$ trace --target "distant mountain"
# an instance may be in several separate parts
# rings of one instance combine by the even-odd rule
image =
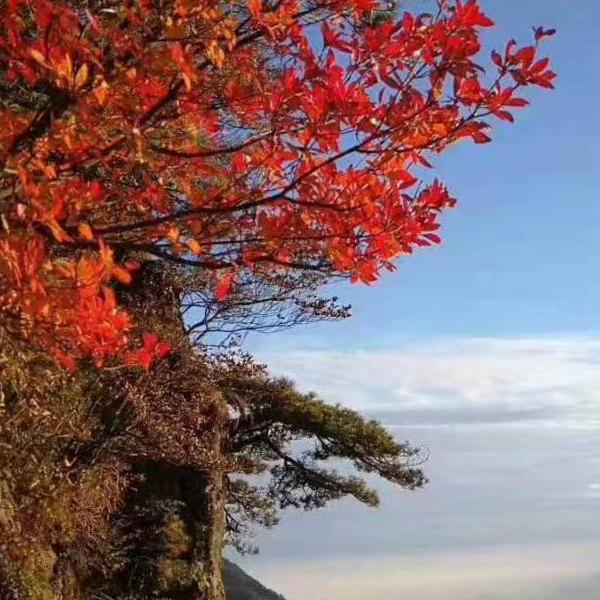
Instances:
[[[223,574],[226,596],[226,600],[286,600],[283,596],[267,588],[236,565],[225,559],[223,561]]]

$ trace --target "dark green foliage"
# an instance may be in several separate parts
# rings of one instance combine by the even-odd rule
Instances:
[[[365,476],[375,475],[401,487],[412,490],[421,487],[426,481],[419,464],[423,462],[419,449],[398,441],[376,421],[366,420],[357,412],[338,405],[327,404],[312,394],[299,393],[288,380],[270,377],[262,367],[245,358],[239,361],[230,359],[221,362],[217,368],[220,389],[232,408],[237,411],[226,452],[234,457],[240,472],[259,477],[240,479],[230,476],[228,523],[232,541],[239,547],[252,520],[262,525],[271,525],[277,522],[277,510],[291,507],[309,510],[320,508],[332,501],[351,496],[370,506],[377,506],[379,501],[376,491],[368,485]]]

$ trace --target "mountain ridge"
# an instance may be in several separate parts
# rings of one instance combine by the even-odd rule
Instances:
[[[288,600],[283,596],[268,588],[247,573],[236,564],[226,559],[223,559],[223,577],[225,589],[226,600]]]

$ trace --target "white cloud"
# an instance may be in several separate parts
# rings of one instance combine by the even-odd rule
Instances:
[[[476,338],[400,343],[393,349],[335,351],[298,349],[271,351],[261,355],[272,371],[292,378],[304,389],[316,391],[324,398],[362,409],[459,413],[468,420],[470,415],[480,419],[525,421],[546,419],[587,426],[600,425],[600,338]]]

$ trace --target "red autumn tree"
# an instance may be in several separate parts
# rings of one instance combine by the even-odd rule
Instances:
[[[440,181],[418,181],[423,167],[452,143],[465,139],[488,143],[491,120],[513,121],[511,110],[527,105],[520,90],[530,84],[550,88],[555,76],[546,58],[538,58],[538,42],[554,32],[536,28],[532,45],[519,47],[511,40],[502,53],[493,52],[488,76],[480,65],[480,30],[494,25],[475,0],[437,0],[434,14],[399,14],[375,0],[2,0],[0,34],[0,324],[8,331],[68,362],[89,355],[98,363],[119,355],[145,366],[166,349],[151,335],[132,353],[131,320],[116,302],[112,282],[128,283],[136,272],[135,256],[171,262],[203,274],[201,280],[216,302],[225,300],[236,285],[268,285],[291,297],[307,276],[314,286],[339,276],[370,284],[400,256],[418,246],[438,244],[439,213],[456,203]]]

